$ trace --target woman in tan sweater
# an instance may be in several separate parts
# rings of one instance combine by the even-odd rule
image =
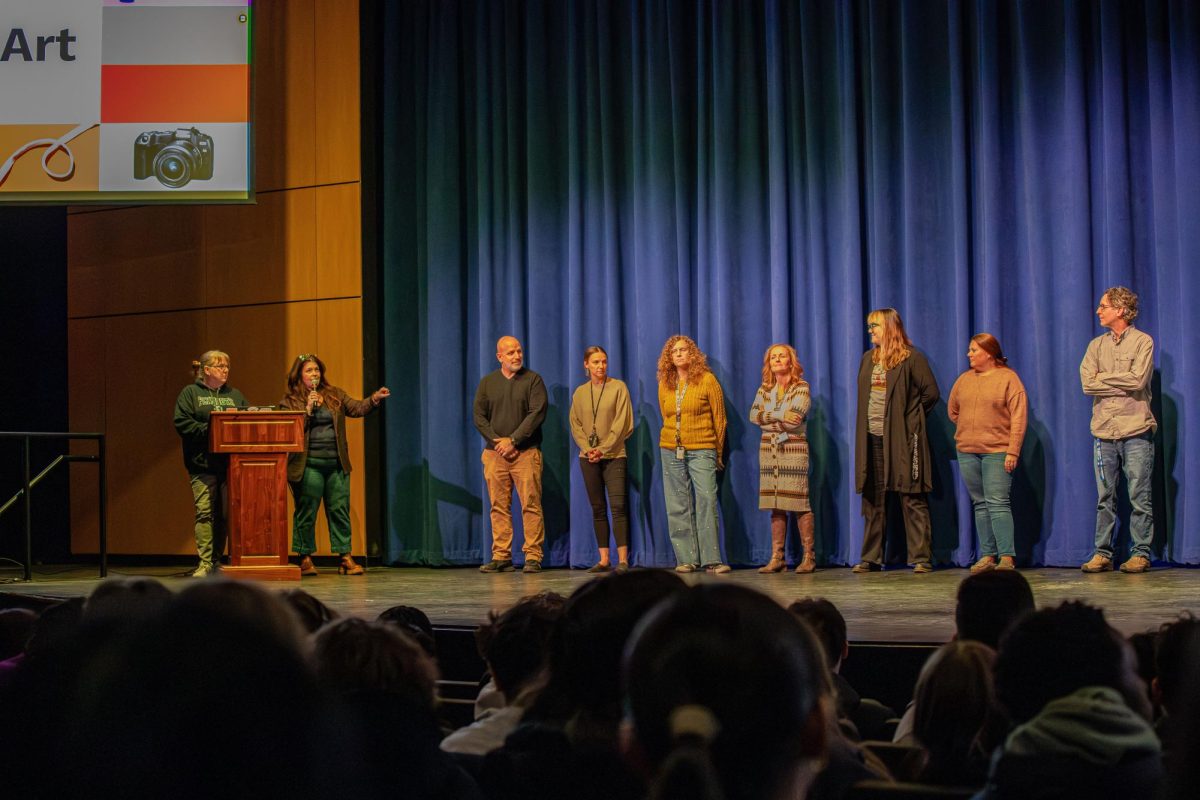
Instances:
[[[658,396],[664,424],[660,436],[660,449],[669,537],[677,559],[676,571],[687,573],[702,567],[716,573],[727,573],[731,568],[720,559],[716,472],[724,467],[722,458],[727,423],[721,387],[707,365],[706,357],[690,337],[675,334],[665,342],[658,364]]]
[[[1010,503],[1011,475],[1017,464],[1026,428],[1027,409],[1025,388],[1015,371],[1008,367],[998,340],[988,332],[972,336],[967,353],[970,369],[959,376],[950,393],[947,410],[950,418],[957,426],[955,436],[960,472],[971,496],[979,542],[979,559],[971,568],[972,573],[995,569],[1015,569],[1014,528]]]

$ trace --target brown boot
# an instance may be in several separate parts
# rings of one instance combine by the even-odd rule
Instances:
[[[303,576],[315,576],[319,574],[318,571],[313,562],[310,555],[307,554],[303,556],[299,565],[300,569],[300,574]]]
[[[816,568],[815,549],[814,516],[811,511],[800,516],[798,522],[801,542],[804,552],[803,560],[795,569],[795,574],[806,574],[814,572]]]
[[[773,512],[771,517],[772,557],[769,562],[757,571],[762,574],[782,572],[786,567],[785,552],[787,513],[781,515]]]

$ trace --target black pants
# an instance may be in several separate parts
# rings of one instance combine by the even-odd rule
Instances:
[[[862,548],[862,562],[882,563],[885,525],[887,513],[887,492],[884,487],[883,437],[867,434],[869,469],[862,497],[862,512],[865,519],[864,536]],[[900,500],[906,535],[908,564],[927,563],[931,560],[931,525],[927,499],[924,493],[898,493]]]
[[[618,547],[628,546],[627,481],[627,458],[606,459],[593,463],[584,458],[580,458],[581,471],[593,514],[593,522],[598,548],[608,548],[610,535],[608,513],[610,506],[612,515],[612,532]],[[604,497],[607,488],[607,505]]]

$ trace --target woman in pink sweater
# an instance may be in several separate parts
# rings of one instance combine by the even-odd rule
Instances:
[[[957,426],[955,436],[960,472],[971,497],[979,543],[979,559],[971,568],[972,573],[995,569],[1015,569],[1014,528],[1010,503],[1011,475],[1017,464],[1026,428],[1027,409],[1025,388],[1015,371],[1008,367],[998,340],[988,332],[972,336],[967,353],[970,369],[959,376],[950,393],[947,410],[950,418]]]

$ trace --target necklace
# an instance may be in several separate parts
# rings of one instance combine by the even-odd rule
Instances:
[[[594,448],[598,447],[600,440],[596,431],[596,420],[600,401],[602,401],[603,393],[607,383],[607,377],[605,377],[602,383],[600,393],[598,399],[594,394],[593,387],[589,383],[589,395],[592,401],[593,421],[592,430],[588,438],[589,447]]]

